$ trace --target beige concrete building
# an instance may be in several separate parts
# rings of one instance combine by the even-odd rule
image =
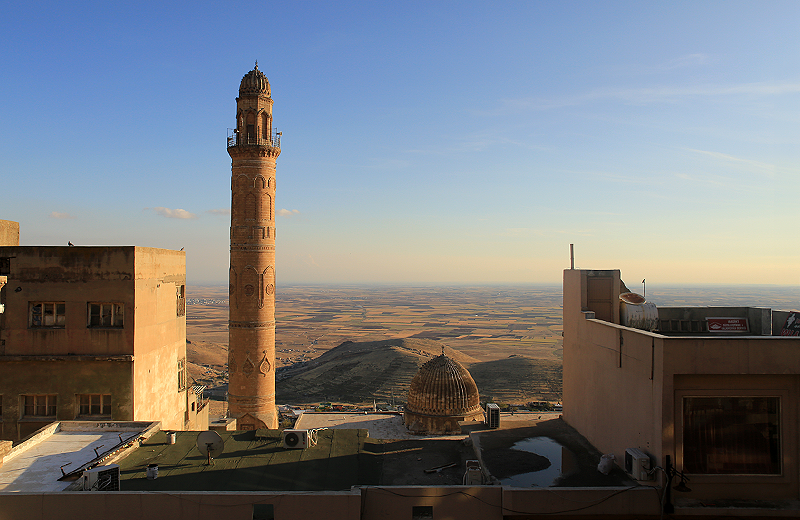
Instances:
[[[626,315],[637,314],[620,301],[620,294],[627,292],[618,270],[565,270],[563,296],[564,351],[563,364],[564,419],[604,453],[613,453],[621,466],[628,448],[636,448],[651,456],[653,464],[666,468],[669,464],[689,477],[690,492],[678,494],[675,501],[739,500],[797,501],[800,497],[798,422],[800,411],[800,336],[781,335],[792,333],[793,313],[766,308],[742,307],[657,307],[657,317],[646,330],[624,325]]]
[[[185,252],[139,247],[23,247],[12,244],[0,246],[0,379],[0,431],[4,439],[21,439],[54,420],[132,420],[161,421],[164,429],[207,429],[208,419],[201,395],[188,385],[186,375],[185,276]]]
[[[275,132],[272,125],[272,101],[269,82],[256,63],[256,67],[242,78],[237,100],[236,128],[228,137],[227,148],[232,161],[229,291],[229,375],[228,398],[230,417],[237,419],[237,429],[278,428],[278,416],[275,401],[275,186],[276,160],[280,153],[280,134]]]

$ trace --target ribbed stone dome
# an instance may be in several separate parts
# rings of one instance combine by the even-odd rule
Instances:
[[[258,69],[258,65],[256,61],[255,68],[246,74],[242,79],[240,84],[239,95],[254,95],[263,94],[269,96],[270,94],[270,86],[267,78],[263,72]]]
[[[409,390],[405,412],[405,424],[411,430],[422,433],[445,433],[459,431],[458,421],[482,420],[483,412],[480,406],[478,388],[468,370],[456,361],[443,354],[424,364],[412,380]]]

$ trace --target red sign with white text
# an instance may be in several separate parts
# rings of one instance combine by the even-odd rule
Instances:
[[[706,318],[709,332],[748,332],[749,330],[748,322],[747,318],[712,318]]]

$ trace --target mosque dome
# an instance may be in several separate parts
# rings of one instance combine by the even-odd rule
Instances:
[[[270,96],[270,86],[267,78],[263,72],[258,69],[258,65],[256,61],[255,68],[246,74],[242,79],[240,84],[239,95],[263,95]]]
[[[444,434],[460,432],[459,421],[483,421],[483,411],[480,405],[478,388],[469,372],[458,362],[443,354],[424,364],[411,381],[403,419],[407,428],[416,433]]]

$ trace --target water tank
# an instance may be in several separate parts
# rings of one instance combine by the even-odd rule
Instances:
[[[629,292],[620,294],[620,314],[621,324],[628,327],[651,331],[657,330],[659,325],[658,312],[655,304],[646,301],[645,297],[636,293]]]

